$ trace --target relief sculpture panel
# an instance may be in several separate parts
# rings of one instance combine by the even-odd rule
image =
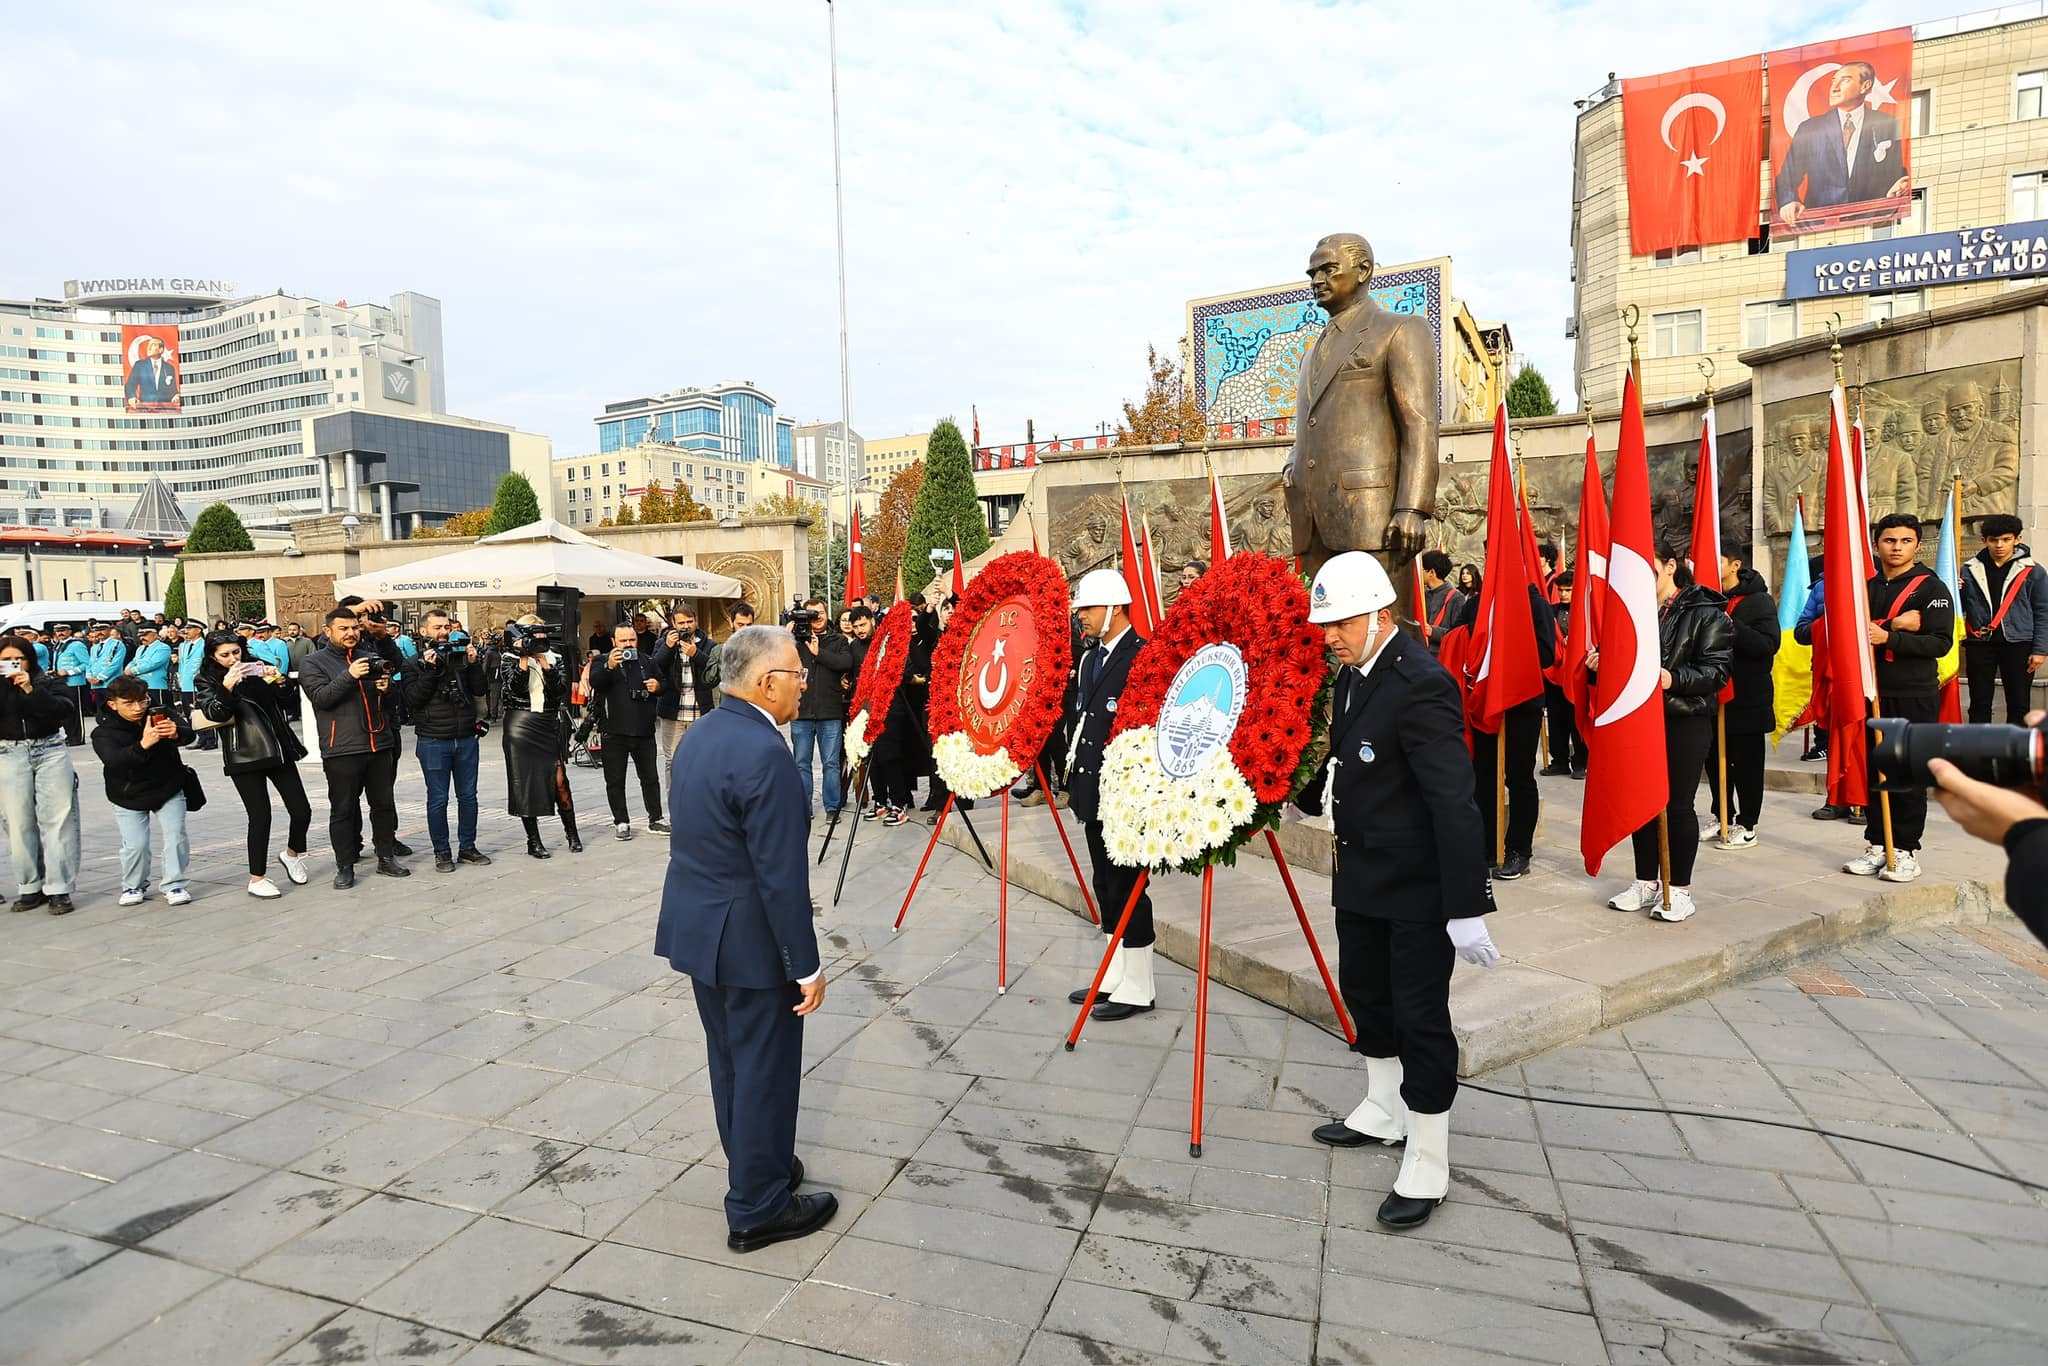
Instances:
[[[1177,591],[1177,574],[1188,561],[1209,559],[1208,481],[1202,477],[1125,483],[1135,527],[1142,516],[1149,526],[1168,603]],[[1121,516],[1116,483],[1060,486],[1047,491],[1052,556],[1072,580],[1093,568],[1115,568],[1118,563]],[[1286,557],[1294,553],[1278,471],[1270,475],[1225,476],[1220,479],[1233,547]]]

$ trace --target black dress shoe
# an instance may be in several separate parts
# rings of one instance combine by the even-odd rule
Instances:
[[[1443,1198],[1425,1199],[1406,1197],[1390,1192],[1379,1207],[1376,1217],[1379,1223],[1389,1228],[1404,1229],[1419,1227],[1427,1222],[1436,1207],[1443,1203]]]
[[[381,856],[377,859],[376,872],[381,875],[401,878],[410,876],[410,870],[398,862],[397,858],[392,856]]]
[[[437,853],[434,862],[435,869],[442,873],[455,871],[455,861],[451,855],[443,853]]]
[[[411,857],[415,851],[402,841],[394,841],[393,848],[394,853],[401,857]]]
[[[68,894],[49,894],[46,905],[47,913],[53,916],[69,915],[75,908],[71,898]]]
[[[1829,803],[1817,808],[1810,813],[1812,818],[1816,820],[1837,820],[1846,819],[1849,810],[1846,806]]]
[[[1846,808],[1846,814],[1842,817],[1845,821],[1856,822],[1865,822],[1868,818],[1867,807],[1852,805]]]
[[[571,853],[580,853],[584,851],[584,845],[579,835],[571,834],[567,841],[567,846]]]
[[[19,913],[38,908],[44,905],[47,899],[44,894],[39,891],[22,895],[11,904],[10,908],[12,912]]]
[[[493,861],[473,846],[458,850],[457,861],[461,863],[477,865],[488,865]]]
[[[803,1182],[805,1175],[805,1170],[800,1158],[793,1157],[788,1189],[794,1194]]]
[[[1576,780],[1586,780],[1588,771],[1586,765],[1579,765],[1573,767],[1570,772],[1570,776]]]
[[[336,889],[344,890],[352,888],[356,881],[354,868],[353,864],[338,864],[331,885]]]
[[[1571,770],[1568,763],[1553,762],[1543,767],[1540,771],[1539,776],[1568,776]]]
[[[528,841],[526,851],[529,856],[536,859],[547,859],[551,857],[551,853],[536,836]]]
[[[750,1230],[729,1231],[728,1248],[738,1252],[751,1252],[773,1244],[807,1236],[831,1220],[838,1208],[837,1197],[828,1192],[792,1195],[781,1215],[771,1222]]]
[[[1511,852],[1495,873],[1495,877],[1501,880],[1512,880],[1522,877],[1530,871],[1531,855],[1523,852]]]
[[[1092,1008],[1090,1013],[1093,1020],[1111,1022],[1118,1021],[1153,1011],[1155,1007],[1152,1003],[1142,1005],[1106,1000]]]
[[[1352,1129],[1341,1121],[1332,1121],[1315,1127],[1311,1135],[1316,1141],[1333,1147],[1348,1148],[1370,1145],[1379,1142],[1374,1137]]]
[[[1090,1000],[1090,992],[1088,987],[1084,986],[1075,989],[1070,992],[1067,999],[1070,1004],[1079,1005]],[[1107,992],[1099,992],[1095,994],[1097,1001],[1107,1000]]]

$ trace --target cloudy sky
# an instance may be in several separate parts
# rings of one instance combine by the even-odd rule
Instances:
[[[0,214],[0,297],[50,297],[81,275],[185,274],[333,299],[379,299],[409,288],[443,299],[451,410],[548,434],[562,453],[595,449],[593,416],[605,401],[726,379],[754,380],[798,420],[836,416],[839,404],[826,6],[821,0],[356,1],[346,5],[95,2],[0,7],[12,120],[12,204]],[[1605,81],[1936,17],[1921,4],[1735,0],[1699,7],[1610,2],[1502,4],[1101,0],[838,0],[854,426],[871,437],[914,431],[978,405],[985,439],[1090,434],[1142,385],[1145,345],[1175,346],[1188,299],[1298,278],[1314,239],[1336,229],[1366,232],[1383,262],[1451,255],[1455,290],[1481,318],[1502,318],[1568,403],[1573,102]]]

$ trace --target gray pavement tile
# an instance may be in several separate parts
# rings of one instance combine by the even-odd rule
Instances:
[[[1881,1310],[1974,1323],[2048,1337],[2048,1300],[2037,1286],[2011,1278],[1991,1278],[1943,1265],[1908,1267],[1885,1262],[1867,1261],[1845,1254],[1845,1266],[1869,1298]]]
[[[1861,1294],[1842,1269],[1832,1249],[1817,1252],[1801,1251],[1675,1233],[1623,1228],[1580,1219],[1573,1222],[1572,1233],[1585,1263],[1706,1284],[1793,1292],[1804,1296],[1852,1304],[1861,1302]]]
[[[324,1146],[288,1164],[291,1168],[340,1182],[379,1189],[476,1131],[477,1125],[464,1121],[398,1112],[384,1112],[370,1122],[346,1132]]]
[[[258,1051],[276,1057],[322,1063],[355,1071],[372,1066],[403,1051],[393,1046],[302,1030],[273,1041]]]
[[[1471,1193],[1466,1183],[1454,1183],[1449,1197],[1429,1223],[1426,1240],[1455,1246],[1524,1253],[1558,1259],[1573,1257],[1566,1220],[1546,1211],[1515,1209]],[[1371,1189],[1333,1187],[1331,1196],[1330,1233],[1347,1228],[1391,1237],[1377,1224],[1376,1211],[1393,1183],[1392,1167],[1385,1185]]]
[[[1624,1024],[1620,1032],[1632,1051],[1642,1054],[1674,1054],[1699,1058],[1716,1058],[1750,1061],[1753,1053],[1740,1034],[1726,1023],[1704,1002],[1693,1002],[1685,1006]]]
[[[340,1366],[344,1363],[404,1362],[409,1366],[427,1362],[430,1366],[446,1366],[468,1351],[472,1344],[460,1337],[357,1308],[350,1308],[309,1333],[290,1350],[275,1359],[275,1366]]]
[[[493,1330],[490,1340],[529,1350],[547,1359],[603,1366],[669,1366],[686,1360],[696,1366],[720,1366],[735,1359],[747,1342],[741,1335],[708,1325],[659,1315],[616,1303],[549,1289],[520,1307]]]
[[[798,1344],[757,1337],[750,1340],[733,1360],[733,1366],[863,1366],[856,1359]]]
[[[1782,1181],[1769,1172],[1713,1167],[1688,1159],[1673,1159],[1626,1153],[1603,1153],[1580,1149],[1560,1149],[1550,1154],[1555,1179],[1584,1185],[1605,1186],[1696,1196],[1707,1199],[1788,1207],[1798,1203]]]
[[[743,1333],[755,1333],[798,1282],[740,1266],[724,1265],[613,1243],[599,1245],[554,1280],[554,1289],[627,1304],[668,1317],[689,1319]],[[813,1275],[824,1279],[823,1264]]]
[[[2014,1363],[2048,1360],[2048,1338],[1992,1325],[1964,1323],[1888,1311],[1883,1316],[1894,1337],[1910,1352],[1912,1361],[1940,1363],[1944,1366],[2010,1366]]]
[[[916,1160],[907,1163],[887,1191],[902,1198],[974,1214],[993,1214],[1014,1219],[1038,1221],[1077,1228],[1087,1225],[1098,1194],[1092,1188],[1057,1183],[1032,1176],[936,1165]]]
[[[1226,1361],[1304,1361],[1311,1354],[1314,1336],[1310,1323],[1199,1303],[1189,1303],[1070,1279],[1061,1286],[1044,1321],[1045,1330],[1182,1357]]]
[[[805,1079],[806,1086],[833,1084],[892,1095],[923,1097],[950,1105],[960,1100],[978,1085],[975,1079],[957,1073],[920,1067],[902,1067],[833,1057],[808,1070]]]
[[[962,1104],[981,1105],[1029,1113],[1064,1116],[1129,1125],[1143,1105],[1145,1096],[1137,1092],[1113,1092],[1007,1078],[981,1077],[973,1079]]]
[[[178,1036],[165,1032],[135,1034],[117,1048],[108,1051],[104,1056],[152,1066],[190,1072],[199,1071],[246,1051],[246,1046],[238,1043],[216,1042]]]
[[[503,1219],[485,1217],[470,1224],[362,1298],[365,1307],[469,1336],[480,1336],[513,1309],[541,1290],[592,1246],[588,1240]]]
[[[0,1309],[73,1275],[119,1250],[115,1245],[60,1230],[32,1225],[19,1225],[0,1235]]]
[[[634,1040],[635,1036],[616,1030],[597,1028],[579,1024],[561,1024],[503,1055],[498,1061],[505,1064],[540,1068],[548,1071],[588,1074],[593,1064],[615,1053]]]
[[[1172,1357],[1069,1333],[1041,1330],[1033,1334],[1019,1366],[1187,1366],[1188,1358]]]
[[[1495,1366],[1507,1357],[1495,1352],[1478,1351],[1379,1332],[1324,1323],[1321,1327],[1313,1366],[1354,1366],[1358,1363],[1371,1362],[1399,1363],[1403,1366]]]
[[[1026,1176],[1052,1183],[1100,1189],[1109,1179],[1111,1161],[1105,1154],[1044,1143],[1019,1143],[943,1129],[932,1134],[914,1155],[916,1162],[984,1171],[1006,1176]]]
[[[1539,1105],[1519,1097],[1495,1095],[1462,1086],[1454,1106],[1456,1133],[1531,1142],[1540,1140],[1536,1112],[1540,1109],[1547,1119],[1568,1114],[1588,1114],[1597,1112],[1571,1111],[1555,1105]],[[1352,1104],[1363,1094],[1363,1071],[1361,1067]],[[1499,1084],[1498,1078],[1480,1078],[1490,1084]],[[1504,1089],[1514,1090],[1511,1084]]]
[[[2037,1247],[2000,1236],[2005,1230],[1997,1223],[1967,1229],[1940,1229],[1823,1214],[1815,1220],[1840,1256],[1917,1267],[1935,1267],[1946,1273],[2048,1288],[2048,1267],[2042,1264]]]
[[[408,1110],[479,1121],[497,1121],[514,1110],[531,1103],[560,1082],[560,1074],[485,1062],[407,1104]]]
[[[1889,1337],[1876,1314],[1858,1302],[1834,1303],[1824,1299],[1806,1299],[1741,1285],[1722,1287],[1651,1269],[1626,1270],[1589,1266],[1585,1278],[1599,1316],[1659,1323],[1713,1335],[1743,1336],[1750,1333],[1781,1331],[1825,1333],[1837,1338],[1882,1341]],[[1868,1350],[1846,1351],[1849,1360],[1864,1360]]]
[[[1330,1229],[1323,1267],[1325,1271],[1369,1280],[1419,1286],[1455,1286],[1478,1294],[1498,1296],[1572,1313],[1587,1313],[1590,1309],[1577,1261],[1511,1251],[1435,1244],[1426,1239],[1394,1235],[1382,1229]]]
[[[1797,1112],[1797,1107],[1764,1064],[1752,1060],[1701,1058],[1664,1054],[1642,1054],[1639,1058],[1659,1097],[1670,1105],[1699,1109],[1718,1109],[1753,1112]]]
[[[450,1027],[446,1032],[418,1045],[426,1051],[447,1053],[480,1061],[494,1060],[536,1039],[557,1026],[551,1022],[464,1003],[467,1019]]]
[[[850,1113],[812,1108],[807,1103],[798,1112],[797,1142],[800,1149],[814,1145],[895,1158],[907,1158],[923,1144],[930,1132],[930,1126],[891,1122],[870,1117],[872,1113]],[[883,1113],[897,1113],[892,1109],[883,1109]]]
[[[109,1185],[108,1180],[7,1158],[0,1156],[0,1212],[24,1219],[31,1219]]]
[[[2025,1191],[2002,1178],[1978,1174],[1919,1154],[1932,1154],[1995,1170],[1998,1164],[1983,1147],[1962,1134],[1922,1130],[1900,1130],[1846,1119],[1827,1126],[1846,1137],[1829,1140],[1865,1183],[1881,1188],[1903,1188],[2023,1204],[2030,1199]],[[1854,1139],[1867,1138],[1913,1150],[1907,1153]]]
[[[248,1278],[352,1303],[398,1273],[473,1220],[469,1213],[389,1195],[375,1195],[264,1256],[245,1271]]]
[[[1170,1162],[1198,1164],[1207,1169],[1222,1167],[1240,1171],[1318,1181],[1328,1178],[1332,1150],[1314,1143],[1278,1143],[1205,1134],[1202,1155],[1198,1158],[1189,1154],[1187,1128],[1167,1129],[1141,1127],[1134,1129],[1123,1150],[1130,1155]],[[1286,1121],[1289,1133],[1299,1133],[1295,1121]]]
[[[1058,1272],[1067,1264],[1079,1239],[1079,1230],[987,1214],[963,1220],[942,1208],[885,1193],[875,1199],[845,1230],[864,1238],[914,1248],[925,1248],[991,1264],[1029,1271]]]
[[[116,1097],[139,1095],[169,1079],[170,1073],[161,1067],[106,1054],[94,1055],[82,1054],[39,1070],[35,1077],[40,1081],[92,1088],[111,1093]]]
[[[1324,1233],[1319,1225],[1243,1212],[1189,1207],[1140,1198],[1110,1195],[1104,1197],[1088,1227],[1090,1232],[1307,1266],[1319,1263]]]
[[[337,1304],[243,1281],[222,1280],[155,1320],[93,1355],[95,1365],[163,1366],[177,1362],[244,1363],[264,1363],[342,1311]]]
[[[500,1117],[503,1127],[525,1130],[562,1141],[589,1143],[663,1097],[659,1092],[643,1087],[571,1076],[530,1102]]]
[[[1655,1092],[1636,1054],[1625,1049],[1597,1049],[1580,1046],[1563,1049],[1523,1061],[1518,1067],[1525,1085],[1531,1089],[1557,1092],[1569,1095],[1598,1095],[1633,1098],[1654,1098]],[[1690,1022],[1696,1029],[1700,1022]]]
[[[1007,1141],[1085,1150],[1101,1154],[1115,1154],[1131,1128],[1127,1120],[1090,1119],[1050,1112],[1037,1112],[973,1103],[971,1099],[959,1102],[948,1112],[941,1126],[944,1130]]]
[[[596,1139],[595,1146],[655,1156],[678,1162],[694,1162],[718,1151],[719,1142],[714,1109],[709,1095],[674,1095],[645,1107]],[[809,1146],[802,1134],[800,1113],[799,1146]]]
[[[178,1105],[145,1096],[119,1101],[81,1118],[81,1123],[96,1128],[179,1147],[190,1147],[243,1122],[243,1117]]]
[[[119,1135],[77,1124],[52,1123],[8,1143],[5,1150],[10,1156],[106,1180],[120,1180],[167,1159],[182,1150],[171,1146]]]
[[[1066,1053],[1057,1041],[1049,1041],[1050,1052],[1032,1079],[1049,1084],[1103,1090],[1124,1094],[1148,1094],[1165,1067],[1187,1067],[1187,1059],[1171,1059],[1166,1049],[1122,1044],[1103,1036],[1115,1027],[1096,1025],[1094,1034],[1085,1036],[1074,1053]]]
[[[1325,1274],[1323,1294],[1323,1332],[1326,1340],[1352,1329],[1370,1330],[1452,1347],[1548,1362],[1593,1362],[1606,1354],[1592,1315],[1565,1312],[1518,1300],[1471,1293],[1460,1287],[1410,1287],[1397,1295],[1382,1294],[1374,1281],[1338,1273]]]
[[[805,1109],[862,1116],[884,1117],[894,1125],[928,1131],[944,1119],[950,1103],[938,1098],[868,1090],[840,1081],[820,1080],[811,1076],[802,1085],[801,1103]]]
[[[61,1121],[73,1120],[107,1106],[122,1097],[105,1091],[36,1076],[12,1076],[0,1082],[0,1112],[20,1114]],[[157,1074],[161,1080],[166,1080],[175,1074],[165,1072]]]
[[[238,1055],[215,1065],[210,1071],[218,1076],[301,1092],[312,1092],[345,1079],[352,1074],[352,1067],[306,1059],[298,1059],[260,1051]]]
[[[351,1102],[308,1097],[296,1100],[204,1141],[200,1146],[211,1153],[272,1166],[288,1166],[345,1134],[377,1119],[385,1112]]]
[[[295,1099],[295,1092],[208,1074],[177,1075],[146,1094],[143,1099],[154,1102],[174,1104],[242,1118],[252,1118],[275,1109]]]
[[[30,1364],[77,1362],[205,1289],[217,1279],[212,1273],[128,1249],[38,1291],[0,1313],[0,1344],[7,1344],[10,1362]]]
[[[583,1074],[599,1080],[619,1081],[662,1091],[679,1090],[705,1069],[705,1050],[700,1042],[668,1038],[642,1037],[582,1069]]]
[[[1976,1040],[1880,1034],[1866,1038],[1867,1046],[1891,1069],[1910,1078],[1936,1080],[1968,1081],[2006,1086],[2029,1087],[2033,1084],[2028,1075]]]
[[[488,1211],[578,1154],[579,1147],[508,1130],[484,1129],[469,1134],[391,1183],[391,1192],[477,1212]]]
[[[316,1227],[365,1198],[365,1193],[293,1173],[269,1173],[146,1239],[148,1249],[183,1261],[231,1272],[240,1270],[276,1247]]]
[[[1010,1366],[1020,1357],[1031,1330],[998,1319],[973,1316],[811,1281],[800,1285],[772,1314],[763,1330],[764,1335],[859,1358],[885,1358],[906,1363],[931,1363],[935,1366]]]
[[[1683,1138],[1670,1118],[1661,1115],[1540,1105],[1536,1105],[1543,1143],[1550,1148],[1580,1148],[1606,1152],[1624,1152],[1676,1158],[1689,1157]],[[1454,1129],[1463,1133],[1467,1120],[1459,1109],[1454,1109]]]
[[[1619,1225],[1658,1233],[1689,1234],[1800,1251],[1824,1252],[1828,1249],[1809,1218],[1801,1212],[1754,1205],[1734,1205],[1710,1199],[1653,1191],[1559,1183],[1571,1220]]]
[[[1547,1175],[1540,1176],[1484,1170],[1473,1166],[1458,1166],[1451,1171],[1452,1183],[1459,1193],[1461,1203],[1482,1204],[1525,1213],[1543,1213],[1560,1218],[1566,1213],[1555,1180]]]
[[[1769,1171],[1792,1172],[1829,1178],[1848,1178],[1852,1173],[1826,1139],[1818,1135],[1731,1119],[1705,1119],[1677,1115],[1674,1120],[1698,1162],[1718,1167],[1753,1167]]]
[[[180,1152],[141,1174],[103,1188],[42,1216],[44,1223],[120,1243],[137,1245],[267,1174],[267,1169],[194,1152]]]
[[[406,1106],[442,1086],[466,1074],[476,1067],[474,1060],[410,1049],[360,1071],[325,1088],[324,1094],[340,1099],[387,1106]]]
[[[811,1280],[973,1315],[998,1318],[1030,1329],[1038,1324],[1059,1282],[1058,1275],[1010,1268],[999,1272],[989,1264],[925,1248],[916,1249],[849,1235],[840,1239],[811,1276]]]
[[[671,1185],[683,1169],[682,1164],[663,1159],[591,1147],[545,1173],[526,1188],[500,1201],[492,1212],[505,1217],[588,1238],[602,1238],[640,1206]]]

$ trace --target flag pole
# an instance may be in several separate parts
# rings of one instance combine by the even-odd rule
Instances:
[[[830,82],[839,330],[839,356],[841,411],[840,432],[849,528],[849,575],[851,571],[851,544],[850,531],[855,499],[855,473],[852,458],[850,423],[850,372],[848,360],[845,246],[839,110],[836,56],[836,5],[827,0],[828,26],[828,55]],[[828,494],[825,600],[829,603],[834,600],[830,552],[830,523]]]
[[[1668,803],[1657,814],[1657,841],[1660,891],[1662,908],[1668,914],[1672,906],[1670,877],[1671,867]],[[1641,404],[1639,336],[1636,330],[1640,320],[1640,308],[1631,303],[1623,309],[1622,314],[1627,330],[1631,375],[1637,386],[1637,402]]]
[[[1892,811],[1888,791],[1879,791],[1877,795],[1880,812],[1886,870],[1895,872],[1897,868],[1897,853],[1894,840]],[[1831,358],[1836,390],[1844,396],[1843,412],[1846,417],[1846,391],[1842,349],[1839,342],[1838,328],[1832,324],[1829,328]],[[1881,714],[1881,699],[1870,699],[1865,702],[1866,718]],[[1867,723],[1859,732],[1855,742],[1869,747]],[[1850,496],[1861,500],[1863,493],[1860,478],[1857,487],[1848,491]],[[1868,540],[1867,505],[1862,529],[1867,546]],[[1866,762],[1866,806],[1869,800],[1869,770]],[[1853,431],[1842,433],[1845,441],[1853,441]]]
[[[1732,820],[1729,799],[1729,785],[1725,707],[1717,693],[1715,715],[1718,794],[1721,843],[1726,845],[1730,838]],[[1706,377],[1704,393],[1705,407],[1703,421],[1711,423],[1714,403],[1713,368],[1711,357],[1700,362]],[[1716,440],[1712,453],[1715,459],[1713,495],[1718,503],[1718,448]],[[1719,546],[1714,546],[1712,551],[1717,569],[1719,564]],[[1718,507],[1714,525],[1719,525]]]

